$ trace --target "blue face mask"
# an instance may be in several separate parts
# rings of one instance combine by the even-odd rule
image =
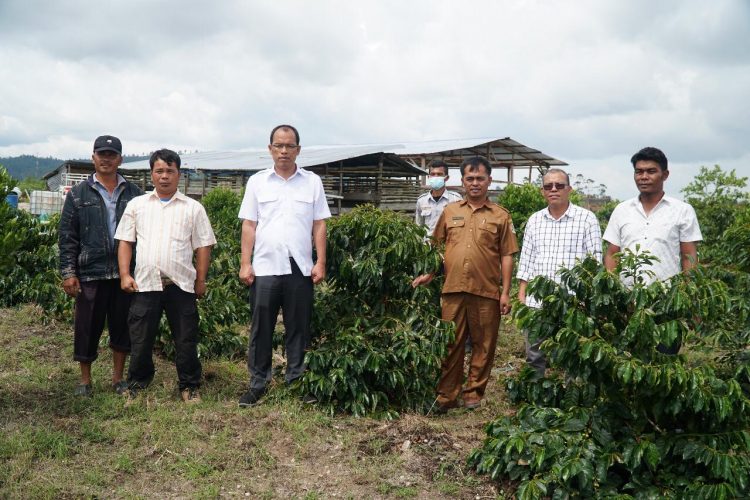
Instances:
[[[442,177],[428,177],[427,182],[427,186],[432,190],[438,190],[442,189],[445,185],[445,179]]]

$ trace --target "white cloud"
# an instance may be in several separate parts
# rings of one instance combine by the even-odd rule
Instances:
[[[185,150],[236,149],[264,145],[270,127],[285,121],[299,126],[304,144],[348,143],[469,137],[507,136],[590,171],[590,177],[620,191],[616,197],[626,197],[630,179],[628,158],[646,144],[663,148],[674,165],[691,165],[690,173],[700,165],[731,164],[747,170],[750,113],[750,5],[743,0],[633,1],[626,2],[515,0],[460,3],[451,1],[377,2],[230,1],[211,4],[197,1],[65,2],[7,0],[0,3],[0,63],[5,71],[0,83],[0,156],[24,153],[67,157],[88,157],[93,139],[104,132],[121,136],[126,152],[144,153],[161,146]]]

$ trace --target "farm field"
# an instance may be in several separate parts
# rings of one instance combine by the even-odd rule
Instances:
[[[0,498],[69,498],[73,497],[170,498],[489,498],[504,497],[510,489],[474,472],[465,464],[469,452],[483,443],[485,423],[511,411],[500,380],[516,372],[523,362],[523,340],[510,325],[503,325],[486,404],[477,411],[456,410],[445,416],[404,415],[392,421],[327,414],[314,406],[306,407],[280,385],[275,386],[261,405],[247,410],[239,409],[236,402],[246,386],[247,376],[244,360],[204,362],[203,403],[189,407],[178,400],[174,364],[157,357],[157,375],[150,389],[131,402],[109,390],[111,360],[108,348],[101,348],[99,360],[94,365],[94,398],[74,399],[71,391],[77,380],[77,366],[72,360],[72,326],[63,322],[42,322],[43,311],[32,305],[0,310]]]

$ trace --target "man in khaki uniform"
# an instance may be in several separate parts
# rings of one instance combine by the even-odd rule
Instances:
[[[437,401],[440,413],[459,406],[458,398],[462,391],[463,363],[467,335],[471,340],[472,348],[470,368],[462,396],[464,408],[473,409],[479,406],[488,382],[493,361],[501,315],[510,313],[510,291],[513,263],[512,255],[519,250],[510,215],[505,209],[487,199],[487,192],[491,183],[491,166],[485,158],[476,157],[467,160],[461,165],[462,183],[467,195],[464,200],[447,205],[436,225],[432,240],[438,243],[445,243],[445,281],[442,291],[442,319],[456,323],[456,337],[443,364],[441,377],[437,390]],[[427,274],[416,278],[411,285],[417,286],[429,283],[434,276]]]

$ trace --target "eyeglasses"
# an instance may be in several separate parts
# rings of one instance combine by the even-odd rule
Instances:
[[[290,150],[291,151],[296,149],[300,146],[299,145],[289,144],[271,144],[272,148],[278,151],[286,150]]]
[[[562,183],[548,183],[550,184],[545,184],[542,186],[545,191],[551,191],[553,188],[558,190],[562,190],[566,188],[568,184]]]

